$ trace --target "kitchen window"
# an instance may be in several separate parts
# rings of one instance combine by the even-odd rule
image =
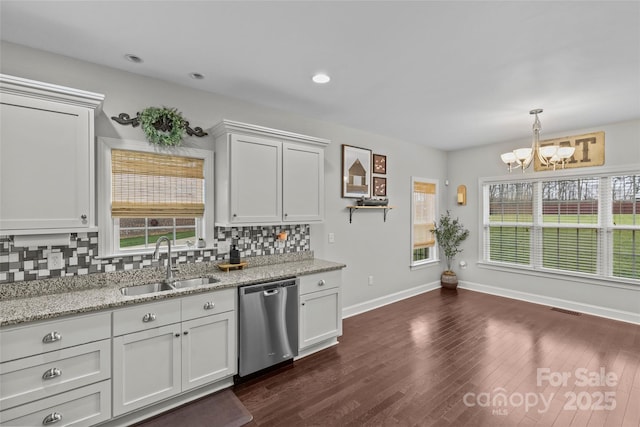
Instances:
[[[483,182],[483,263],[580,276],[640,283],[640,175],[631,173],[591,176],[565,176],[558,178],[548,174],[541,178],[523,179],[511,181]]]
[[[101,138],[100,149],[100,175],[103,180],[100,189],[102,203],[100,227],[100,240],[101,256],[147,253],[153,250],[158,239],[163,236],[169,237],[175,250],[194,248],[199,238],[205,239],[206,224],[213,225],[212,179],[211,172],[213,155],[211,151],[185,147],[159,148],[146,143]]]
[[[437,181],[423,178],[412,177],[411,222],[412,220],[411,237],[411,267],[418,266],[437,261],[437,254],[433,230],[435,223],[437,208]]]

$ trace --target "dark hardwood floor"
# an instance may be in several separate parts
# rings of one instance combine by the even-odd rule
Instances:
[[[297,361],[291,366],[234,387],[235,393],[254,417],[249,426],[492,426],[623,426],[640,427],[640,326],[589,316],[554,311],[549,307],[463,290],[453,291],[437,290],[346,319],[339,345]]]

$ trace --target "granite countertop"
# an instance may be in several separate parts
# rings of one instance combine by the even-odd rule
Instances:
[[[299,256],[292,259],[277,259],[277,263],[268,263],[269,259],[256,262],[249,258],[249,266],[243,269],[226,272],[218,270],[216,262],[210,262],[180,265],[175,277],[180,279],[207,277],[219,280],[215,283],[195,287],[134,296],[123,296],[120,291],[121,287],[157,282],[164,276],[164,268],[147,268],[135,271],[94,274],[69,278],[47,279],[30,282],[21,282],[0,286],[0,326],[5,326],[87,312],[182,296],[202,292],[257,283],[285,278],[341,269],[347,265],[314,258],[312,257]]]

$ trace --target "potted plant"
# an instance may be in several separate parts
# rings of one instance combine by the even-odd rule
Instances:
[[[447,209],[446,214],[441,215],[440,219],[435,225],[433,232],[446,260],[447,267],[441,276],[441,286],[450,289],[456,289],[458,284],[457,274],[452,269],[453,260],[458,253],[462,252],[461,243],[469,237],[469,232],[460,222],[458,218],[452,218],[450,213]]]

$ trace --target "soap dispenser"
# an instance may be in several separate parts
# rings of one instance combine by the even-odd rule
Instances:
[[[241,263],[240,256],[240,252],[237,248],[237,245],[233,245],[230,251],[230,264],[239,264]]]

